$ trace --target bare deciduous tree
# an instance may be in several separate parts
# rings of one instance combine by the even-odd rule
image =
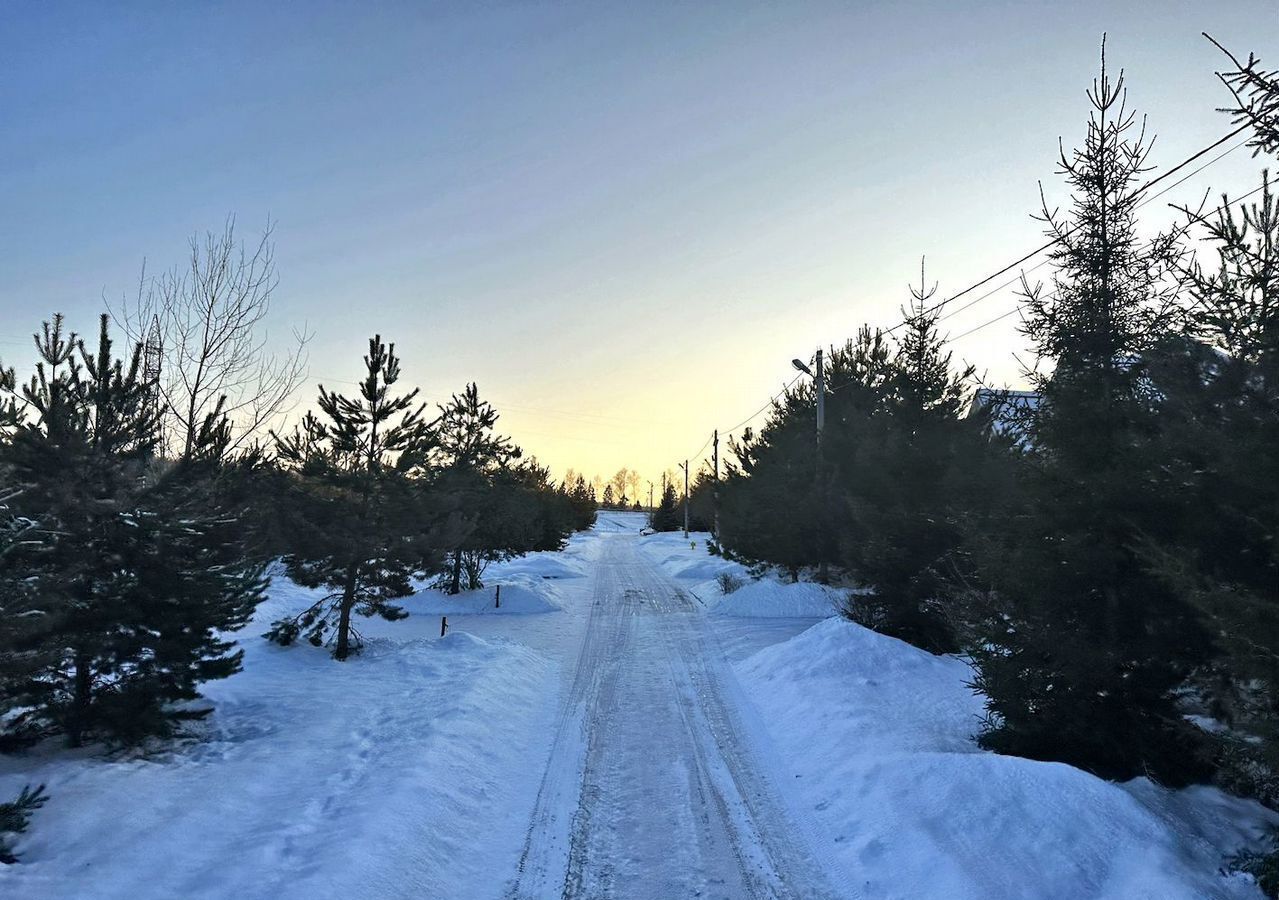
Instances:
[[[265,323],[278,279],[274,261],[273,227],[269,222],[255,246],[237,241],[233,216],[221,231],[192,236],[187,264],[148,278],[144,264],[136,298],[112,308],[112,315],[134,341],[158,340],[159,373],[157,389],[165,405],[164,438],[170,452],[184,458],[190,455],[200,431],[210,417],[226,416],[232,428],[229,450],[242,445],[291,408],[295,391],[306,375],[308,332],[295,330],[290,349],[279,354],[269,349]]]
[[[614,498],[619,505],[625,506],[628,499],[627,491],[628,471],[624,466],[610,479],[609,484],[612,488]]]
[[[628,491],[628,495],[633,502],[638,502],[641,496],[641,486],[645,481],[637,470],[632,469],[627,472],[627,478],[626,482]]]

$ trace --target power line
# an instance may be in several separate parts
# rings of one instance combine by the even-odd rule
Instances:
[[[728,429],[720,429],[724,434],[728,435],[736,431],[757,417],[771,407],[778,398],[782,397],[802,375],[797,375],[788,382],[787,382],[779,393],[773,396],[759,409],[733,427]]]
[[[1012,309],[992,319],[953,337],[949,338],[950,341],[955,341],[965,337],[1021,311],[1023,307],[1020,303]]]
[[[1067,231],[953,295],[922,311],[921,315],[933,313],[1028,261],[1042,252],[1051,248],[1070,234],[1073,229]],[[1170,169],[1136,189],[1128,200],[1134,199],[1210,152],[1231,140],[1251,127],[1249,123],[1244,123],[1213,143],[1200,150]],[[1150,198],[1152,200],[1175,187],[1235,149],[1234,147],[1190,173],[1174,184]],[[909,323],[908,318],[883,332],[889,335]]]
[[[988,321],[967,330],[958,335],[952,336],[947,338],[948,341],[954,341],[958,340],[1010,316],[1014,313],[1019,311],[1024,307],[1020,302],[1015,308]],[[1229,201],[1218,206],[1204,214],[1199,214],[1204,217],[1211,216],[1219,213],[1231,206],[1241,203],[1263,190],[1266,185],[1261,185]],[[1057,291],[1054,291],[1045,296],[1046,299],[1055,295]],[[1038,268],[1045,263],[1042,263],[1034,268]],[[961,311],[965,307],[961,307]],[[1231,149],[1237,149],[1237,147]]]
[[[802,375],[801,373],[792,378],[777,394],[770,396],[769,400],[761,407],[731,428],[718,430],[722,436],[727,437],[740,429],[766,411],[781,397],[789,390]],[[702,452],[710,445],[712,438],[708,438],[706,442],[693,454],[685,458],[691,460],[696,459],[700,461]]]
[[[1060,242],[1075,229],[1071,228],[1041,246],[958,292],[921,311],[921,315],[927,315],[937,311],[1026,262]],[[1132,201],[1201,158],[1249,129],[1249,123],[1244,123],[1135,190],[1128,199]],[[1135,205],[1134,209],[1140,209],[1172,190],[1248,143],[1244,140],[1232,146]],[[972,307],[1017,282],[1026,273],[1022,273],[937,319],[943,321]],[[1018,313],[1024,307],[1019,303],[1012,309],[948,339],[952,341],[961,339]],[[783,389],[781,393],[770,398],[762,407],[732,428],[724,430],[724,434],[731,434],[757,417],[772,406],[776,399],[792,386],[799,376],[795,376]],[[1260,191],[1258,187],[1207,214],[1212,215],[1226,207],[1243,201]],[[908,317],[881,333],[888,335],[907,325],[914,317]],[[1027,271],[1032,272],[1046,265],[1051,259],[1044,259]],[[709,438],[698,452],[700,454],[710,442]]]
[[[1247,138],[1187,174],[1177,181],[1137,204],[1136,209],[1144,207],[1225,157],[1248,144]],[[1018,275],[957,308],[951,310],[937,320],[944,321],[957,315],[1010,286],[1018,282],[1022,276]],[[1036,271],[1049,263],[1050,259],[1045,258],[1022,274]],[[899,327],[910,320],[906,321],[894,327]],[[1245,199],[1250,194],[1238,199]]]

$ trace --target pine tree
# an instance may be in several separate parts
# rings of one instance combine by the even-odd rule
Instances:
[[[611,483],[605,486],[601,502],[602,507],[606,509],[611,509],[616,506],[616,502],[612,484]]]
[[[27,577],[28,591],[4,599],[27,607],[31,625],[18,633],[5,629],[21,671],[6,671],[6,702],[20,710],[6,722],[11,733],[34,736],[61,729],[73,746],[97,736],[130,743],[172,732],[179,722],[208,713],[191,707],[200,682],[236,672],[240,657],[219,634],[242,626],[261,594],[260,568],[242,558],[233,523],[200,486],[208,477],[191,466],[158,467],[151,457],[157,413],[140,370],[140,344],[126,363],[114,357],[105,315],[94,353],[73,335],[64,335],[61,316],[46,325],[36,343],[41,357],[34,376],[22,390],[19,415],[10,419],[3,457],[21,491],[11,502],[16,521],[33,524],[33,538],[14,545],[6,561]],[[214,436],[224,431],[211,424],[202,433]]]
[[[455,497],[467,516],[469,526],[451,549],[450,571],[442,586],[452,595],[463,590],[463,573],[468,576],[465,583],[469,590],[481,587],[480,574],[486,565],[514,551],[522,545],[518,532],[524,525],[514,514],[510,479],[504,479],[501,488],[497,483],[499,476],[521,458],[522,452],[510,439],[497,433],[498,412],[490,403],[480,399],[477,386],[472,382],[461,395],[454,394],[448,403],[441,406],[436,428],[440,441],[435,453],[440,471],[437,482]]]
[[[277,457],[292,481],[288,502],[293,544],[284,561],[289,578],[307,587],[328,587],[331,592],[299,615],[275,621],[266,637],[285,646],[302,636],[317,647],[331,642],[335,659],[345,660],[362,645],[351,616],[378,616],[393,621],[407,616],[393,601],[412,593],[411,579],[438,568],[440,544],[457,524],[432,505],[420,480],[438,440],[425,416],[425,404],[416,404],[418,389],[394,395],[401,369],[392,343],[389,348],[378,335],[371,338],[359,395],[353,399],[320,386],[319,416],[309,412],[290,436],[274,435]]]

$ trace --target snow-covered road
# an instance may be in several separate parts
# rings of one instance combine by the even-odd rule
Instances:
[[[813,898],[834,896],[741,733],[735,709],[723,696],[729,675],[711,628],[690,597],[638,552],[634,534],[607,535],[593,577],[589,617],[577,663],[569,672],[551,754],[509,897],[748,898]]]

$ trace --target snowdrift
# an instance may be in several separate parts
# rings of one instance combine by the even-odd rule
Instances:
[[[772,577],[753,579],[744,565],[709,554],[707,549],[708,533],[692,533],[686,541],[679,531],[643,537],[641,547],[643,552],[665,572],[706,606],[709,612],[721,616],[820,618],[836,614],[846,591],[810,582],[783,583]],[[722,575],[732,576],[741,586],[725,595],[718,580]]]
[[[844,592],[819,584],[803,582],[791,584],[782,584],[770,579],[762,579],[757,581],[749,580],[731,594],[722,594],[718,582],[702,583],[697,589],[712,614],[749,617],[828,617],[836,614]]]
[[[434,589],[426,589],[400,602],[410,616],[425,615],[516,615],[555,612],[563,609],[560,600],[551,594],[550,590],[539,585],[535,588],[519,583],[501,583],[500,608],[496,606],[496,584],[472,591],[468,591],[453,595],[448,595]]]
[[[842,873],[850,896],[990,900],[1027,897],[1111,900],[1261,897],[1249,876],[1219,874],[1227,857],[1257,840],[1265,826],[1279,818],[1259,805],[1204,787],[1171,792],[1144,779],[1117,785],[1063,764],[1038,762],[980,751],[973,740],[983,706],[966,685],[972,674],[964,660],[936,656],[836,617],[741,661],[735,669],[786,780],[793,784],[793,807],[823,855]]]
[[[568,563],[561,558],[561,554],[549,553],[538,553],[520,557],[490,568],[499,574],[498,580],[512,576],[518,576],[553,580],[557,579],[578,578],[585,576],[582,568]]]

